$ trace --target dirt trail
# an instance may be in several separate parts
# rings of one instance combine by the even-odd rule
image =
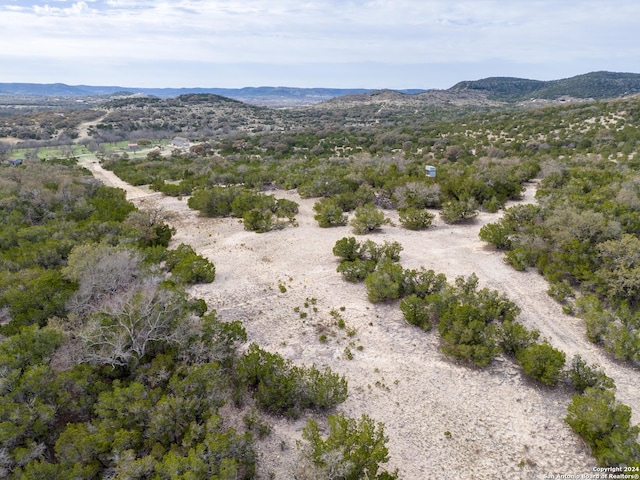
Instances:
[[[78,127],[78,136],[73,143],[78,143],[84,139],[89,138],[89,132],[88,134],[90,128],[95,126],[102,122],[106,115],[92,121],[81,123]]]
[[[364,285],[345,282],[335,270],[337,262],[331,251],[337,239],[353,235],[348,227],[320,229],[313,219],[313,199],[301,199],[295,192],[275,192],[300,204],[299,226],[261,235],[246,231],[236,219],[202,219],[187,207],[186,200],[158,196],[143,188],[129,186],[94,162],[84,163],[104,183],[126,189],[129,198],[141,206],[152,204],[172,213],[177,233],[172,242],[186,242],[215,263],[217,274],[214,284],[194,287],[191,293],[204,299],[225,320],[242,320],[251,340],[300,364],[327,366],[346,376],[349,383],[349,399],[337,410],[354,417],[366,413],[384,424],[390,451],[389,468],[398,468],[404,480],[476,478],[540,479],[545,474],[588,475],[596,464],[585,445],[563,421],[571,392],[544,388],[527,379],[513,363],[501,358],[483,371],[455,365],[439,352],[437,334],[423,332],[405,323],[397,305],[374,305],[367,301]],[[562,313],[561,307],[546,294],[547,284],[536,272],[517,272],[503,262],[501,253],[487,247],[478,237],[480,227],[499,218],[499,214],[482,214],[473,225],[450,226],[438,221],[426,232],[412,232],[396,226],[385,227],[381,233],[367,237],[375,241],[398,241],[404,248],[400,262],[407,268],[425,267],[445,274],[449,280],[476,273],[482,286],[500,290],[521,307],[520,321],[530,328],[536,328],[554,345],[567,353],[567,359],[579,352],[589,363],[599,363],[616,382],[618,399],[633,408],[635,424],[639,422],[640,398],[637,393],[638,372],[613,362],[585,339],[583,322]],[[295,441],[300,438],[303,422],[272,419],[274,434],[258,444],[261,478],[290,479],[295,457]],[[338,310],[348,326],[358,332],[352,337],[332,324],[331,309]],[[529,184],[524,201],[533,201],[535,186]],[[398,224],[395,212],[385,212]]]
[[[162,194],[152,191],[145,187],[139,187],[131,185],[117,177],[113,172],[104,169],[96,158],[92,156],[85,156],[80,159],[78,163],[81,167],[88,169],[97,180],[101,181],[104,185],[117,188],[120,188],[126,191],[127,199],[131,201],[139,200],[150,197],[162,198]]]

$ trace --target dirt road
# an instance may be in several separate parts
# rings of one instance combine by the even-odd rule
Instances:
[[[337,272],[332,247],[339,238],[352,235],[350,228],[320,229],[313,219],[313,199],[302,199],[294,192],[276,192],[299,203],[298,227],[262,234],[246,232],[236,219],[208,219],[199,217],[181,200],[156,195],[143,188],[131,187],[92,161],[83,164],[104,183],[126,189],[129,198],[140,206],[156,205],[171,213],[177,232],[173,243],[188,243],[216,264],[217,275],[214,284],[194,287],[191,293],[202,298],[226,320],[243,320],[250,340],[299,364],[326,366],[346,376],[349,383],[349,399],[337,410],[354,417],[365,413],[385,425],[390,453],[390,468],[398,468],[402,479],[540,479],[545,474],[588,474],[596,464],[581,439],[563,422],[571,392],[565,388],[546,389],[525,377],[509,359],[500,358],[487,369],[478,370],[456,365],[441,354],[436,333],[425,333],[405,323],[397,304],[375,305],[368,302],[363,284],[345,283]],[[604,353],[587,341],[581,320],[563,314],[561,307],[546,294],[548,284],[535,272],[517,272],[503,262],[502,255],[478,240],[480,226],[496,220],[500,215],[482,214],[473,225],[450,226],[438,221],[426,232],[412,232],[393,225],[370,237],[375,242],[398,241],[404,248],[400,262],[407,268],[425,267],[445,274],[449,280],[476,273],[482,286],[503,292],[523,309],[519,320],[529,328],[537,328],[551,344],[566,352],[568,359],[578,353],[590,363],[599,363],[616,382],[618,400],[634,408],[634,424],[639,422],[640,398],[637,394],[638,372],[610,360]],[[261,478],[291,479],[296,444],[304,422],[273,419],[274,433],[258,443]],[[329,311],[338,310],[349,327],[358,333],[350,337],[335,325]],[[535,186],[529,184],[524,201],[533,201]],[[395,212],[385,212],[397,224]]]

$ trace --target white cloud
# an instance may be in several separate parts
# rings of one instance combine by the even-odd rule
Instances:
[[[393,65],[451,65],[452,72],[461,65],[502,65],[503,71],[511,64],[513,71],[523,64],[547,65],[557,69],[561,64],[594,65],[590,70],[603,69],[614,59],[621,65],[628,57],[628,71],[636,69],[640,48],[634,40],[640,21],[640,2],[616,0],[602,1],[501,0],[452,1],[442,0],[274,0],[269,2],[261,0],[34,0],[23,2],[0,0],[0,44],[12,46],[4,53],[15,62],[44,57],[61,62],[88,61],[117,65],[156,61],[196,62],[200,65],[217,64],[328,65],[374,63]],[[345,80],[337,77],[334,86]]]
[[[52,7],[46,3],[44,6],[34,5],[33,10],[36,15],[53,16],[82,16],[94,13],[94,12],[85,1],[71,3],[71,6],[66,8],[60,7]],[[63,2],[65,0],[56,0],[59,2]]]

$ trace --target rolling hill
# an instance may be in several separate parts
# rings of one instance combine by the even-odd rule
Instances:
[[[640,74],[599,71],[558,80],[545,81],[510,77],[492,77],[469,81],[462,81],[445,90],[427,89],[385,90],[365,89],[274,87],[269,86],[236,88],[146,88],[111,86],[68,85],[61,83],[46,84],[26,83],[0,83],[0,96],[71,98],[106,96],[141,95],[162,98],[173,98],[189,94],[214,94],[250,104],[276,107],[317,104],[334,99],[347,104],[369,103],[424,104],[485,104],[493,102],[517,102],[533,98],[555,100],[562,98],[595,99],[616,98],[640,93]]]
[[[466,81],[460,82],[449,89],[449,92],[479,91],[484,93],[491,99],[506,101],[513,101],[526,100],[530,98],[553,99],[563,97],[599,99],[620,97],[640,93],[640,74],[608,72],[600,71],[552,81],[541,81],[507,77],[491,77],[475,81]]]

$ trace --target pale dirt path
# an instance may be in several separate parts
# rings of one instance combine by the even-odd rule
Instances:
[[[82,140],[88,138],[89,136],[88,132],[90,127],[93,127],[100,123],[106,116],[106,114],[101,117],[95,120],[87,122],[81,123],[78,127],[78,136],[73,143],[78,143]]]
[[[422,332],[404,322],[397,304],[375,305],[367,301],[364,285],[345,282],[335,270],[337,264],[331,248],[339,238],[353,235],[348,227],[321,230],[313,219],[313,199],[302,199],[293,192],[276,192],[300,203],[299,226],[261,235],[245,231],[236,219],[202,219],[186,206],[186,200],[150,195],[148,190],[128,186],[96,164],[88,165],[95,176],[128,191],[128,196],[140,206],[152,204],[174,214],[172,222],[177,229],[173,244],[188,243],[216,264],[216,279],[213,284],[194,287],[191,293],[204,299],[225,320],[243,320],[250,340],[299,364],[329,366],[349,380],[350,398],[336,410],[351,416],[366,414],[384,423],[389,440],[390,468],[398,468],[404,480],[441,479],[540,479],[545,474],[588,474],[596,464],[584,444],[563,421],[571,392],[544,388],[527,379],[509,360],[500,359],[483,371],[455,365],[439,352],[437,334]],[[425,267],[446,274],[449,281],[475,272],[482,285],[505,293],[523,309],[519,320],[530,328],[538,328],[551,343],[571,356],[579,352],[587,361],[599,363],[616,382],[618,400],[632,407],[637,424],[640,402],[634,388],[639,373],[611,361],[585,339],[583,322],[563,314],[560,306],[546,294],[547,284],[536,272],[517,272],[502,261],[502,254],[486,247],[478,238],[479,227],[500,217],[483,213],[473,225],[449,226],[438,221],[426,232],[413,232],[392,226],[369,238],[377,242],[396,240],[404,246],[401,262],[407,268]],[[261,478],[291,479],[296,447],[304,422],[273,419],[274,433],[258,444]],[[355,337],[347,337],[344,332],[333,325],[329,310],[342,308],[347,326],[357,329]],[[344,347],[351,349],[353,360],[347,360]],[[533,187],[528,188],[526,201],[532,201]],[[321,332],[328,336],[326,344],[319,341]],[[294,308],[309,315],[303,320]],[[394,212],[386,212],[393,220],[398,220]],[[280,283],[287,287],[284,293],[279,290]]]
[[[105,185],[116,188],[120,188],[126,191],[127,199],[133,201],[150,197],[162,197],[162,194],[152,191],[146,187],[139,187],[131,185],[117,177],[113,172],[104,169],[93,155],[81,157],[77,165],[85,168],[91,172],[94,177]]]

